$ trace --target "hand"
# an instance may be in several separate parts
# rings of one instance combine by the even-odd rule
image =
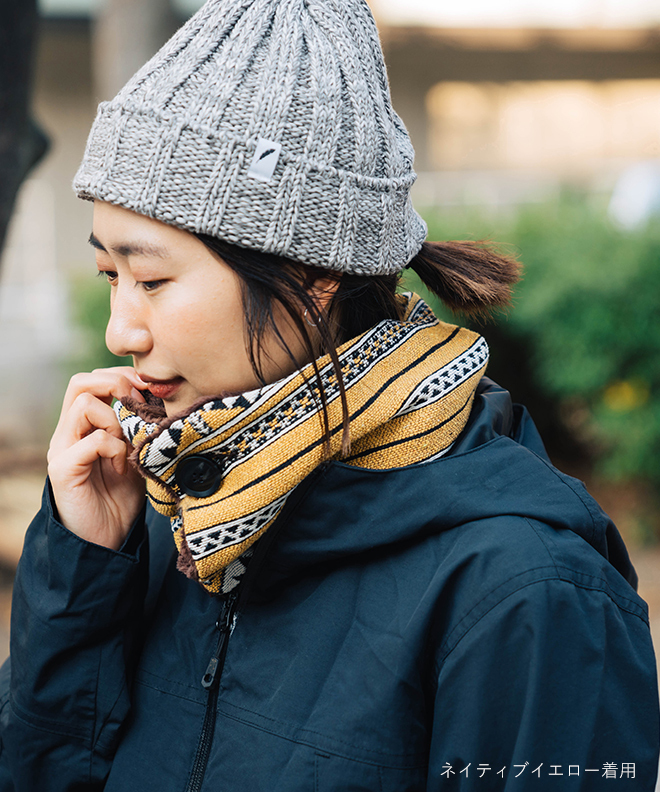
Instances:
[[[116,550],[122,545],[143,504],[145,496],[145,481],[129,464],[128,456],[133,448],[125,440],[112,406],[112,399],[129,396],[138,401],[145,401],[138,390],[147,388],[133,368],[128,366],[96,370],[90,373],[76,374],[71,380],[65,394],[61,414],[48,451],[48,471],[60,519],[65,527],[87,541]]]

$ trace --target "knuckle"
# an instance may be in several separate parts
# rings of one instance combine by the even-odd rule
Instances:
[[[77,388],[82,386],[87,380],[90,375],[86,372],[79,372],[72,376],[69,382],[69,387]]]
[[[90,407],[97,402],[97,398],[87,391],[83,391],[76,397],[75,402],[78,407],[86,408]]]
[[[102,447],[116,452],[123,444],[119,439],[104,428],[97,428],[92,434],[97,447]]]

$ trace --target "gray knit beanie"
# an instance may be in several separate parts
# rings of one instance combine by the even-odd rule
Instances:
[[[414,153],[405,127],[391,106],[388,83],[376,26],[365,0],[209,0],[128,83],[113,100],[100,105],[73,188],[80,197],[110,202],[190,231],[207,234],[241,246],[284,256],[307,264],[364,275],[400,272],[418,252],[426,235],[426,225],[413,208],[408,194],[416,177],[412,167]]]

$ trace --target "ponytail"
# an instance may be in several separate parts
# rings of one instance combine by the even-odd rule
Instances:
[[[510,306],[513,285],[521,278],[521,264],[513,257],[500,254],[483,242],[465,241],[448,241],[444,242],[424,242],[421,250],[408,266],[416,273],[427,288],[441,299],[451,310],[466,314],[485,316],[495,309]]]

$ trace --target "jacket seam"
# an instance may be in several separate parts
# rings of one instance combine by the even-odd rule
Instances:
[[[439,648],[442,661],[453,650],[467,632],[485,616],[491,610],[506,599],[510,595],[539,580],[560,579],[555,565],[551,566],[547,565],[534,567],[512,576],[503,581],[497,586],[483,595],[467,612],[449,632],[442,642]],[[554,569],[555,575],[547,574],[543,577],[536,577],[532,580],[522,583],[514,589],[495,601],[486,611],[461,632],[461,626],[468,622],[479,606],[513,581],[535,573],[539,574],[546,569]],[[453,634],[459,634],[458,638],[452,646]]]
[[[580,572],[576,573],[588,580],[597,581],[600,585],[596,583],[591,584],[569,577],[560,576],[558,579],[564,582],[586,590],[600,591],[607,596],[618,608],[639,618],[642,622],[648,626],[648,614],[636,601],[627,597],[622,593],[613,588],[607,581],[599,577]],[[575,570],[570,567],[559,565],[558,570],[564,570],[569,573],[576,574]],[[627,606],[623,604],[627,602]]]
[[[590,585],[559,576],[543,576],[535,579],[517,587],[495,602],[468,627],[463,632],[452,647],[445,652],[441,652],[441,656],[435,664],[434,670],[436,674],[440,673],[442,665],[465,637],[475,627],[495,608],[504,602],[510,597],[526,588],[535,584],[554,580],[582,589],[600,592],[609,598],[616,607],[638,618],[648,628],[648,621],[637,612],[625,607],[615,599],[607,585],[603,586]],[[488,595],[475,605],[475,608],[486,599]],[[473,612],[474,608],[463,618],[465,619]],[[574,571],[567,567],[560,567],[568,571]],[[600,578],[592,578],[600,581],[604,583]],[[518,576],[514,576],[508,582]]]
[[[160,687],[155,684],[151,684],[143,679],[141,678],[135,678],[134,684],[153,690],[155,690],[161,693],[192,703],[197,704],[201,707],[205,705],[197,699],[180,694],[167,689],[164,687]],[[176,685],[180,683],[172,683]]]
[[[381,751],[377,749],[365,747],[354,742],[350,743],[338,738],[304,727],[296,730],[297,734],[302,734],[303,740],[281,733],[273,726],[272,730],[228,712],[219,706],[218,710],[223,716],[263,732],[273,734],[281,738],[296,744],[303,744],[322,752],[326,752],[348,759],[368,764],[377,765],[375,760],[356,759],[355,757],[320,747],[309,740],[304,739],[305,734],[317,736],[348,747],[353,746],[365,751],[379,755],[404,758],[409,757],[412,761],[415,754],[397,754],[390,751]],[[246,713],[251,714],[277,725],[288,726],[285,722],[254,712],[244,707],[228,702],[221,703]],[[426,765],[426,760],[421,764],[408,765],[412,767],[420,767]],[[391,766],[401,769],[400,764]],[[424,755],[420,753],[420,758]]]
[[[63,722],[33,716],[12,699],[10,702],[10,707],[16,719],[30,728],[60,736],[66,736],[76,739],[89,750],[89,736],[84,734],[69,727]]]
[[[529,518],[525,517],[525,521],[529,526],[532,530],[539,541],[545,550],[559,578],[559,573],[557,565],[555,560],[549,548],[540,531],[537,530],[537,529]]]
[[[571,577],[566,577],[560,574],[560,569],[601,583],[601,585],[586,586],[588,588],[613,593],[610,597],[615,604],[634,615],[640,615],[639,612],[643,610],[637,601],[628,597],[622,592],[615,589],[603,578],[577,571],[567,566],[561,564],[557,564],[553,555],[542,534],[529,518],[524,518],[542,543],[548,554],[556,570],[559,579],[580,586],[580,582]],[[623,602],[629,603],[629,608],[624,607]],[[646,622],[647,616],[639,616]]]
[[[106,716],[100,726],[98,735],[94,732],[92,748],[97,752],[102,752],[114,749],[112,741],[106,741],[105,736],[106,727],[113,715],[127,686],[124,680],[111,707],[109,708]]]
[[[159,675],[143,667],[138,667],[135,677],[135,681],[143,683],[148,687],[154,687],[142,678],[145,675],[151,677],[157,680],[189,689],[196,692],[198,691],[199,685],[192,685],[184,682]],[[159,692],[168,692],[162,690]],[[159,690],[159,688],[153,688]]]
[[[556,479],[573,493],[582,504],[589,517],[591,529],[589,537],[592,540],[596,530],[596,522],[594,514],[582,492],[572,484],[570,479],[563,475],[547,460],[541,457],[533,451],[526,449],[537,458]]]
[[[608,595],[617,606],[634,615],[640,615],[640,612],[645,614],[639,618],[648,623],[648,613],[644,611],[637,601],[627,596],[610,585],[606,579],[577,570],[563,564],[557,564],[553,554],[545,539],[532,520],[526,517],[525,520],[537,536],[545,548],[556,571],[559,579],[581,586],[581,582],[572,576],[577,574],[586,579],[597,581],[601,584],[599,585],[586,586],[586,588],[597,590],[601,590]],[[561,574],[560,570],[571,573],[571,576],[567,577]],[[624,602],[629,604],[628,608],[623,605]]]

